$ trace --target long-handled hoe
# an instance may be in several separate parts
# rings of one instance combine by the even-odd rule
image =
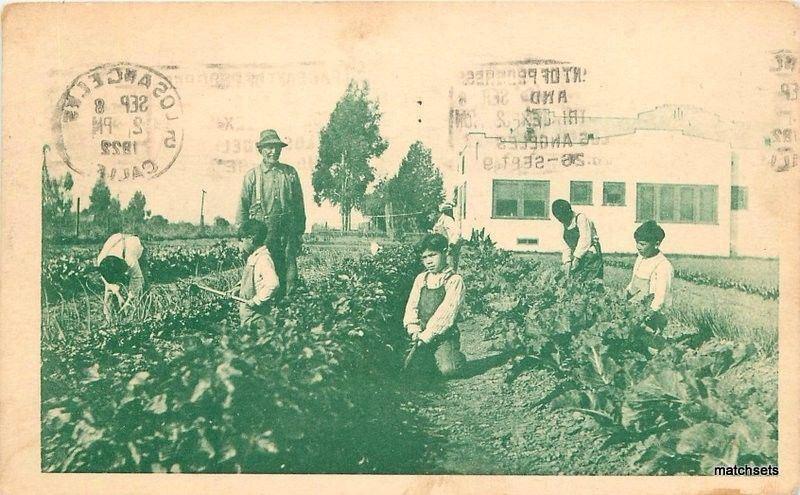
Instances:
[[[248,303],[245,299],[214,288],[203,285],[196,283],[190,283],[190,289],[194,288],[198,289],[214,294],[218,296],[223,297],[242,303]]]

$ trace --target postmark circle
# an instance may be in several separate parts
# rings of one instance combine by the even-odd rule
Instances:
[[[145,66],[122,62],[98,66],[76,77],[62,94],[57,105],[54,126],[56,133],[56,147],[69,168],[81,175],[99,175],[110,181],[126,181],[152,179],[165,173],[175,161],[182,148],[184,133],[181,123],[182,103],[177,91],[168,78],[158,71]]]

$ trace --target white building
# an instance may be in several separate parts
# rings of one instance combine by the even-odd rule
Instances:
[[[770,213],[773,197],[770,181],[775,180],[764,151],[732,148],[735,134],[715,117],[693,108],[688,118],[683,110],[676,115],[675,107],[660,107],[626,123],[615,120],[613,132],[623,132],[615,136],[597,139],[597,135],[577,127],[549,130],[521,139],[503,139],[472,132],[458,156],[455,215],[460,223],[462,235],[468,237],[473,229],[484,229],[502,248],[521,251],[558,251],[561,247],[562,225],[551,215],[550,204],[561,197],[570,201],[575,211],[584,213],[594,220],[604,252],[630,252],[634,250],[633,232],[642,221],[655,218],[667,233],[663,246],[666,252],[703,255],[772,257],[778,254],[776,215]],[[697,122],[707,122],[717,135],[705,138],[697,128]],[[666,116],[681,120],[682,128],[660,120]],[[603,135],[601,126],[595,121],[588,126]]]

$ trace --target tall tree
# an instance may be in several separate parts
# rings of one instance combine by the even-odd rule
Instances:
[[[155,227],[163,227],[169,224],[169,221],[164,216],[156,214],[150,217],[147,221],[148,225],[151,225]]]
[[[63,219],[70,212],[72,205],[72,199],[71,190],[74,183],[71,174],[68,172],[61,178],[50,177],[47,167],[43,165],[42,176],[42,212],[44,221],[58,221]]]
[[[374,180],[374,169],[370,164],[370,160],[381,155],[389,145],[380,135],[379,126],[381,115],[377,101],[370,100],[368,84],[364,81],[361,85],[351,80],[344,95],[337,103],[326,126],[321,130],[318,159],[312,177],[312,184],[314,188],[314,200],[319,205],[325,199],[340,207],[343,230],[349,230],[351,210],[362,208],[367,185]]]
[[[42,179],[42,224],[43,228],[48,234],[62,231],[67,222],[72,206],[72,197],[71,190],[74,184],[72,176],[68,171],[63,177],[59,178],[51,177],[46,162],[46,154],[50,146],[46,146],[43,150]]]
[[[385,210],[387,202],[387,186],[390,181],[382,177],[375,186],[372,192],[365,195],[363,213],[371,218],[371,224],[373,228],[384,231],[387,230]]]
[[[93,187],[89,197],[90,203],[88,209],[89,213],[95,215],[95,217],[105,219],[111,205],[111,192],[103,177],[99,176]]]
[[[420,141],[417,141],[410,146],[406,155],[401,162],[398,172],[387,184],[385,194],[387,201],[392,202],[392,213],[399,216],[396,225],[405,230],[428,230],[435,220],[439,206],[444,198],[443,179],[440,171],[433,162],[431,150]]]
[[[118,197],[112,197],[110,200],[108,209],[105,216],[105,225],[108,234],[121,231],[125,227],[123,224],[123,215],[120,201],[119,201]]]
[[[144,222],[151,212],[146,209],[146,197],[141,191],[137,190],[130,199],[125,210],[125,217],[128,222],[134,225],[138,225]]]

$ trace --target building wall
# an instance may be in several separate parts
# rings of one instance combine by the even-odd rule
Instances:
[[[732,211],[731,236],[731,251],[734,256],[777,257],[779,250],[778,238],[781,225],[777,220],[786,214],[781,212],[787,203],[781,201],[780,182],[786,178],[779,174],[774,173],[770,167],[768,154],[764,151],[756,150],[738,150],[733,153],[732,164],[732,179],[733,185],[745,187],[747,192],[747,204],[745,209]]]
[[[558,198],[570,199],[570,180],[593,181],[593,204],[589,206],[575,206],[575,211],[584,212],[594,220],[605,252],[632,252],[634,248],[632,234],[636,227],[636,183],[717,185],[717,224],[662,223],[668,237],[662,245],[664,252],[729,256],[731,243],[730,187],[731,183],[731,152],[729,144],[685,135],[676,131],[639,131],[627,135],[608,138],[600,144],[576,145],[578,139],[570,137],[572,146],[560,144],[556,147],[530,144],[513,145],[481,134],[470,135],[461,157],[464,161],[463,180],[466,184],[466,217],[462,221],[462,231],[467,237],[472,229],[484,227],[501,248],[516,250],[556,251],[561,249],[562,226],[554,219],[492,219],[492,180],[497,179],[547,180],[550,184],[549,203]],[[603,181],[626,182],[626,201],[624,206],[602,206]],[[520,238],[534,240],[534,244],[519,243]]]

